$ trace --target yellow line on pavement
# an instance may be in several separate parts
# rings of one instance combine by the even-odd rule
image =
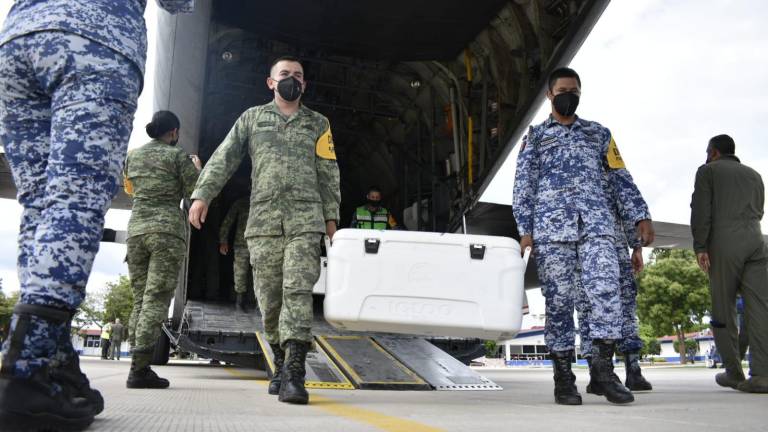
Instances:
[[[425,424],[410,420],[384,414],[378,412],[360,408],[326,397],[315,395],[310,395],[310,405],[321,409],[335,415],[368,424],[388,432],[437,432],[443,430]]]
[[[387,432],[439,432],[443,430],[414,421],[384,414],[374,411],[356,407],[334,399],[314,394],[310,394],[310,406],[327,412],[337,416],[353,420],[373,426]],[[252,376],[231,368],[224,368],[227,372],[235,376],[246,378],[252,378]],[[268,381],[260,381],[259,384],[264,384]]]

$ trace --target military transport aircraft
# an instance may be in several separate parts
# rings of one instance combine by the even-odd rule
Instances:
[[[309,85],[302,102],[330,118],[342,180],[342,227],[370,184],[380,185],[394,214],[402,215],[409,230],[517,236],[510,207],[480,202],[480,197],[535,115],[549,72],[570,62],[607,5],[609,0],[486,0],[472,3],[460,0],[392,0],[380,2],[284,0],[267,4],[246,0],[197,0],[195,14],[172,16],[159,11],[153,108],[173,110],[182,120],[180,145],[206,162],[242,111],[273,99],[264,83],[272,58],[287,54],[302,58]],[[218,255],[218,225],[232,202],[248,192],[250,165],[246,159],[210,209],[204,228],[190,232],[189,253],[154,362],[168,362],[169,345],[210,358],[271,371],[269,347],[261,338],[259,315],[235,312],[232,288],[232,258]],[[427,340],[386,335],[342,334],[325,323],[318,300],[315,327],[318,348],[308,359],[308,385],[327,388],[494,389],[499,387],[463,365],[483,352],[482,341],[438,338]],[[690,232],[686,225],[656,223],[658,247],[690,247]],[[15,198],[15,190],[5,156],[0,153],[0,197]],[[111,207],[129,210],[130,199],[121,192]],[[525,286],[538,287],[535,270],[529,265]],[[107,231],[104,239],[114,241],[114,232]]]

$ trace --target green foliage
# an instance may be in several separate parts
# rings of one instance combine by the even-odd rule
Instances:
[[[121,275],[117,282],[113,282],[107,283],[107,290],[104,301],[104,319],[109,322],[114,321],[115,318],[119,318],[123,324],[127,324],[133,307],[133,296],[130,284],[130,279],[126,276]]]
[[[497,349],[498,347],[496,341],[488,340],[484,342],[485,348],[485,353],[486,357],[490,358],[494,358],[498,355],[497,353]]]
[[[116,282],[107,282],[106,291],[98,293],[88,293],[85,300],[80,306],[76,315],[73,321],[73,331],[79,331],[79,329],[90,323],[94,323],[100,327],[118,317],[123,324],[127,325],[133,306],[133,297],[129,278],[121,275]]]
[[[692,339],[686,339],[685,341],[686,353],[692,351],[698,351],[699,347],[698,343],[696,340]],[[674,344],[674,348],[675,352],[679,354],[679,344]]]
[[[645,269],[638,279],[638,314],[641,322],[646,326],[648,336],[657,337],[668,335],[677,335],[679,344],[683,341],[684,333],[699,329],[710,306],[710,300],[707,275],[699,269],[693,252],[689,250],[663,250],[655,249],[652,254],[652,264]],[[680,360],[685,361],[683,353]]]
[[[643,343],[643,348],[641,349],[640,356],[645,357],[651,355],[659,355],[661,352],[661,345],[656,336],[654,336],[653,332],[650,326],[646,324],[641,323],[639,329],[639,335]]]
[[[18,301],[20,293],[21,292],[17,291],[7,297],[0,289],[0,334],[5,334],[5,331],[7,331],[11,318],[13,309]]]

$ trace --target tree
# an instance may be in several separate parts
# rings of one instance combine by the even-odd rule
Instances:
[[[641,322],[649,326],[652,336],[658,337],[672,334],[676,335],[678,347],[685,347],[685,333],[696,329],[702,322],[702,318],[707,314],[710,303],[707,275],[699,269],[693,252],[689,250],[663,250],[655,249],[652,254],[650,264],[638,279],[638,312]],[[679,349],[682,364],[686,361],[686,349]]]
[[[112,321],[118,317],[123,323],[127,324],[131,314],[133,306],[133,296],[130,284],[130,279],[126,276],[121,275],[117,281],[107,283],[107,290],[104,303],[104,317],[106,321]]]
[[[643,347],[640,352],[640,356],[645,357],[651,355],[659,355],[661,352],[661,345],[657,338],[654,334],[652,329],[649,325],[641,323],[639,327],[639,335],[643,343]]]
[[[488,340],[484,342],[485,350],[485,356],[488,358],[496,358],[498,355],[498,350],[497,341]]]
[[[133,297],[129,278],[125,276],[121,275],[116,282],[107,282],[105,291],[93,293],[88,293],[85,299],[78,309],[78,311],[73,321],[73,332],[79,332],[83,327],[92,323],[102,328],[108,322],[112,321],[116,318],[120,318],[123,323],[127,324],[129,320],[133,305]]]
[[[18,301],[20,295],[20,291],[16,291],[7,297],[0,289],[0,340],[3,340],[8,331],[14,307]]]
[[[685,351],[686,355],[690,352],[698,352],[699,348],[699,346],[698,342],[694,339],[685,339],[684,343],[685,347]],[[676,343],[674,347],[675,352],[680,353],[680,346]]]
[[[92,323],[102,328],[104,322],[103,295],[98,293],[87,293],[86,297],[79,307],[73,319],[72,328],[72,332],[76,334],[84,327]]]

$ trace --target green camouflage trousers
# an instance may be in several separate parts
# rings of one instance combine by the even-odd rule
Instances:
[[[248,248],[235,246],[234,251],[234,260],[233,264],[234,280],[234,289],[236,293],[243,294],[247,291],[250,268],[250,254]]]
[[[283,346],[287,340],[312,341],[311,329],[312,317],[312,290],[320,275],[320,233],[309,232],[286,236],[259,236],[247,238],[254,274],[254,281],[259,305],[262,315],[266,339],[270,344],[279,343]]]
[[[177,285],[179,273],[186,251],[185,241],[176,236],[163,233],[150,233],[128,238],[127,243],[127,259],[134,303],[129,325],[129,341],[135,351],[145,352],[153,349],[159,336],[161,324],[168,316],[169,304]]]

